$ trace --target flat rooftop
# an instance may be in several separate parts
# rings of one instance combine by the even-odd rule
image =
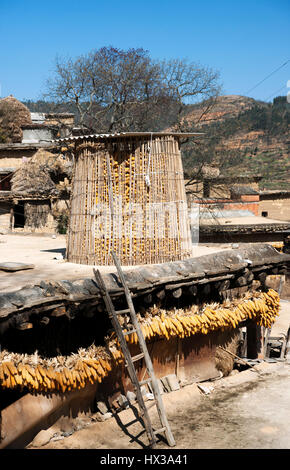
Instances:
[[[263,225],[274,226],[289,225],[290,228],[290,222],[268,218],[268,217],[257,216],[251,215],[253,216],[245,216],[237,217],[230,214],[226,217],[220,217],[218,213],[211,216],[206,214],[206,217],[201,216],[200,221],[200,225],[222,225],[220,226],[227,225],[243,225],[248,226]]]
[[[36,266],[32,269],[11,272],[0,270],[0,292],[10,292],[15,291],[27,285],[35,285],[41,281],[52,280],[74,280],[94,277],[93,270],[93,266],[70,263],[65,260],[66,240],[65,235],[58,235],[26,234],[14,234],[0,235],[0,257],[1,263],[22,263]],[[201,256],[228,249],[232,246],[228,244],[220,245],[218,243],[216,247],[203,245],[193,247],[193,257]],[[115,266],[97,266],[103,272],[115,272]],[[124,270],[137,268],[137,266],[125,266]]]

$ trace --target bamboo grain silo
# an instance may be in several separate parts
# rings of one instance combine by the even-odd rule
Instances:
[[[192,247],[179,138],[197,135],[193,134],[136,132],[116,134],[100,134],[65,139],[73,146],[74,164],[67,245],[67,260],[74,263],[93,265],[112,265],[111,252],[113,249],[123,265],[136,265],[160,263],[185,259],[192,255]]]

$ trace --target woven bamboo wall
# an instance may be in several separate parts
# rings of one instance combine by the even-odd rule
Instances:
[[[74,174],[72,184],[71,211],[68,235],[67,252],[68,261],[80,264],[99,265],[109,265],[114,264],[110,254],[113,249],[123,265],[133,265],[150,264],[185,259],[191,256],[191,240],[180,150],[178,137],[169,136],[154,136],[117,137],[100,139],[86,138],[76,141]]]

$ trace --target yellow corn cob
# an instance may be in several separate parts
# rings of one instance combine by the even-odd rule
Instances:
[[[22,377],[21,375],[17,373],[15,376],[15,380],[17,385],[21,385],[22,383]]]
[[[17,373],[17,370],[13,363],[9,361],[9,362],[6,363],[8,370],[9,368],[10,374],[12,374],[13,375]]]
[[[4,371],[3,366],[4,365],[0,364],[0,382],[4,380]]]

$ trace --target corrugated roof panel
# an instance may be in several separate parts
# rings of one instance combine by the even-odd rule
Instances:
[[[193,137],[205,135],[202,133],[187,133],[165,132],[122,132],[120,133],[109,133],[95,134],[79,136],[74,136],[58,139],[53,142],[64,142],[84,140],[93,139],[101,139],[121,137],[135,137],[142,136],[146,137],[157,136],[168,136],[185,137],[183,138],[189,137]]]

